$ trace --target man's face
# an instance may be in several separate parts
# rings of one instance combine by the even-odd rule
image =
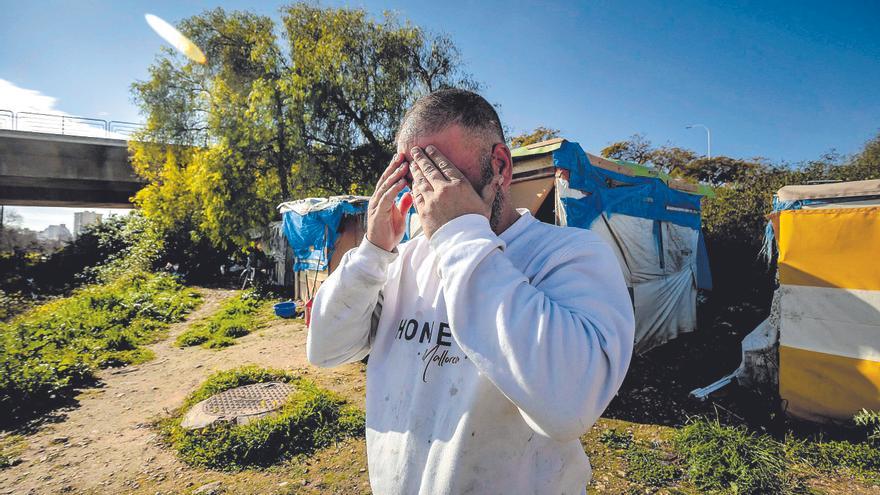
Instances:
[[[432,144],[457,167],[473,186],[481,184],[482,172],[482,155],[486,150],[481,150],[476,139],[468,135],[462,127],[454,124],[437,133],[424,136],[417,136],[413,139],[398,141],[397,146],[397,152],[405,155],[405,161],[412,163],[413,159],[410,150],[416,146],[424,148]],[[412,176],[410,172],[406,177],[411,184]]]

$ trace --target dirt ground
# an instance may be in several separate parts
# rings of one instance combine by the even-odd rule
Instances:
[[[248,364],[288,369],[307,376],[323,387],[337,392],[360,407],[364,406],[365,366],[357,364],[329,370],[310,367],[305,356],[306,329],[301,320],[282,320],[270,315],[264,327],[238,340],[237,345],[219,350],[173,347],[174,338],[194,322],[215,312],[235,291],[216,289],[200,289],[205,301],[187,320],[171,327],[169,336],[151,347],[157,358],[145,364],[101,372],[99,387],[82,390],[70,407],[51,413],[15,440],[24,447],[18,464],[0,471],[0,494],[110,493],[159,494],[306,494],[335,493],[349,495],[370,493],[366,464],[366,447],[363,439],[350,439],[305,459],[288,461],[267,469],[228,473],[187,467],[159,442],[153,421],[168,414],[212,372]],[[749,423],[753,429],[780,435],[794,425],[783,419],[765,399],[732,388],[704,403],[687,398],[690,389],[708,384],[735,368],[739,362],[739,342],[758,320],[754,314],[726,314],[723,320],[704,322],[707,330],[684,336],[645,355],[635,357],[625,383],[601,420],[581,439],[594,467],[594,478],[588,493],[615,494],[694,494],[700,492],[687,483],[656,489],[630,483],[621,454],[600,443],[601,432],[610,428],[630,432],[644,441],[663,442],[692,415],[709,415],[731,424]],[[810,486],[821,493],[843,495],[880,492],[880,486],[868,486],[850,477],[815,473],[810,478]]]
[[[300,320],[270,319],[265,327],[240,339],[238,344],[221,350],[204,349],[200,347],[176,348],[173,339],[191,323],[216,311],[223,300],[233,295],[233,290],[201,289],[205,301],[185,321],[172,326],[169,337],[150,347],[157,354],[154,360],[140,365],[101,371],[99,388],[85,389],[79,393],[73,406],[52,413],[25,436],[21,462],[0,472],[0,494],[94,493],[187,493],[207,483],[220,481],[226,493],[289,493],[295,486],[300,492],[320,489],[322,473],[298,465],[235,476],[190,468],[179,461],[161,445],[150,422],[179,406],[187,395],[213,372],[246,364],[297,370],[324,387],[338,392],[363,408],[365,378],[363,365],[351,365],[318,373],[307,362],[305,354],[306,329]],[[341,445],[328,454],[350,457],[354,450],[364,448],[362,441]],[[365,464],[354,469],[356,477],[363,475],[356,488],[366,481]],[[357,452],[360,459],[365,459],[364,452]],[[328,459],[328,466],[332,467],[333,459]]]

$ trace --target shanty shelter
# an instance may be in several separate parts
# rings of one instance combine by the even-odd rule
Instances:
[[[632,297],[636,319],[635,348],[637,352],[644,352],[675,338],[680,334],[695,330],[697,325],[697,290],[712,288],[705,243],[701,231],[701,197],[713,193],[710,188],[676,179],[643,165],[600,157],[585,152],[579,144],[562,139],[555,139],[513,150],[514,170],[511,197],[516,206],[529,209],[539,220],[564,226],[590,229],[606,240],[615,252]]]
[[[295,298],[308,299],[313,296],[321,280],[338,265],[342,256],[350,249],[359,245],[366,231],[366,221],[365,214],[370,197],[349,195],[324,198],[307,198],[280,204],[278,208],[282,216],[282,231],[294,254],[293,270],[295,274]]]
[[[770,318],[743,340],[743,364],[735,375],[748,386],[776,382],[785,411],[792,416],[819,422],[847,421],[861,409],[880,410],[880,264],[877,259],[880,249],[880,180],[785,186],[775,194],[767,235],[768,247],[776,246],[778,287],[775,293]]]

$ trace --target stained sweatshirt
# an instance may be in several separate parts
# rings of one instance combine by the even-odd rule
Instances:
[[[315,294],[306,350],[311,363],[324,367],[356,361],[367,356],[366,431],[370,484],[375,494],[583,494],[592,470],[579,439],[602,414],[621,384],[631,358],[634,330],[633,308],[616,258],[604,241],[588,230],[558,227],[538,221],[524,209],[519,219],[499,236],[493,232],[485,216],[464,214],[439,228],[430,239],[420,235],[389,253],[365,240],[348,254]]]

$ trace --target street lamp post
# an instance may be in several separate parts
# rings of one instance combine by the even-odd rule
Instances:
[[[692,124],[686,125],[686,129],[690,129],[696,127],[701,127],[706,130],[707,136],[707,158],[711,158],[711,135],[710,131],[708,127],[702,124]]]

